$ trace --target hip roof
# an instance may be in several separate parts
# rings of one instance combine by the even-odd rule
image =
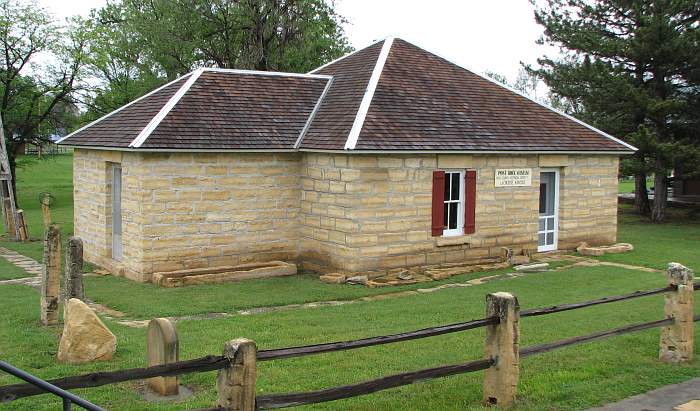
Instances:
[[[390,38],[350,54],[306,74],[217,69],[201,69],[175,80],[65,137],[60,143],[77,147],[162,151],[278,150],[372,152],[602,152],[625,154],[634,151],[634,147],[574,118],[532,100],[514,91],[403,40]]]

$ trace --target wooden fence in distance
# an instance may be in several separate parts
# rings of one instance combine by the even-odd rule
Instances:
[[[245,410],[272,409],[324,402],[364,395],[429,379],[484,370],[483,402],[507,407],[515,401],[519,370],[519,358],[547,352],[572,345],[662,326],[659,357],[662,362],[683,363],[691,360],[693,351],[693,323],[700,320],[700,316],[693,316],[693,295],[700,283],[693,283],[693,273],[681,265],[671,263],[668,272],[669,286],[583,302],[520,311],[517,298],[507,293],[496,293],[487,295],[487,316],[481,319],[390,335],[346,341],[258,351],[254,341],[246,339],[238,339],[227,342],[222,356],[209,356],[157,366],[96,373],[50,380],[50,383],[64,389],[95,387],[125,381],[218,370],[217,385],[218,397],[217,406],[206,410]],[[486,358],[455,364],[397,374],[359,383],[310,392],[286,393],[255,396],[256,363],[380,345],[464,331],[486,326]],[[546,315],[653,295],[665,294],[665,318],[523,348],[519,346],[519,318]],[[45,393],[30,384],[15,384],[0,387],[0,401],[9,401]]]

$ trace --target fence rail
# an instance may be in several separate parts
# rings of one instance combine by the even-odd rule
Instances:
[[[251,370],[255,370],[255,362],[298,357],[360,348],[425,338],[489,326],[487,333],[495,333],[502,325],[502,317],[492,315],[485,318],[395,334],[337,342],[255,351],[254,342],[245,340],[253,344],[253,356],[246,360],[237,357],[235,352],[217,356],[211,355],[196,359],[149,367],[95,373],[50,380],[51,385],[65,389],[95,387],[125,381],[217,370],[221,373],[232,368],[234,363],[241,365],[253,361]],[[491,370],[496,360],[492,357],[459,364],[449,365],[397,374],[359,383],[309,392],[272,394],[254,397],[252,402],[256,409],[272,409],[330,401],[362,395],[414,383],[418,381],[483,370]],[[674,295],[680,292],[680,286],[700,288],[700,282],[692,284],[692,272],[684,267],[690,274],[690,280],[683,283],[671,281],[670,286],[576,303],[537,308],[518,312],[517,318],[540,316],[659,294]],[[664,319],[626,326],[515,350],[520,356],[525,357],[572,345],[637,331],[677,324],[676,318],[670,317]],[[29,384],[15,384],[0,387],[0,402],[46,393],[45,391]],[[700,320],[700,316],[692,317],[691,323]],[[207,410],[225,410],[230,408],[218,407]],[[255,382],[255,371],[252,375],[253,389]],[[690,307],[692,312],[692,297]]]
[[[589,307],[597,305],[610,303],[659,294],[670,291],[677,291],[677,285],[670,285],[665,287],[643,291],[636,291],[632,293],[616,296],[604,297],[599,299],[578,303],[557,305],[549,307],[525,310],[521,312],[520,317],[528,317],[544,315],[567,311],[577,309]]]
[[[379,345],[424,338],[473,329],[495,324],[499,322],[498,317],[491,317],[481,319],[441,326],[428,328],[410,332],[354,340],[342,342],[338,342],[268,350],[262,350],[258,352],[257,359],[262,361],[295,357],[360,348]]]
[[[276,394],[256,397],[257,409],[272,409],[324,402],[364,395],[388,389],[411,384],[419,381],[484,370],[495,364],[495,359],[481,359],[460,364],[443,366],[392,375],[356,384],[342,386],[316,391],[298,393]]]
[[[43,380],[18,368],[17,368],[6,362],[0,360],[0,370],[1,370],[26,381],[30,384],[39,388],[44,392],[55,395],[61,398],[64,411],[70,411],[73,403],[89,411],[106,411],[94,404]]]
[[[256,402],[258,409],[275,409],[331,401],[355,396],[364,395],[391,388],[412,384],[418,381],[483,370],[496,363],[493,359],[481,359],[461,364],[451,365],[398,374],[356,384],[316,391],[258,396]],[[659,327],[673,323],[673,318],[660,320],[631,325],[543,344],[531,346],[520,350],[520,356],[525,357],[550,351],[568,346],[642,330]]]
[[[63,389],[89,388],[133,380],[138,380],[161,376],[174,376],[188,373],[213,371],[227,367],[229,363],[227,359],[222,356],[206,356],[196,359],[149,367],[128,369],[106,372],[100,372],[49,380],[49,383]],[[11,401],[20,398],[42,394],[46,391],[31,384],[14,384],[0,387],[0,402]]]

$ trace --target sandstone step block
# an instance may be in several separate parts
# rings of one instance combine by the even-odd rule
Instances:
[[[279,261],[269,261],[271,262],[242,264],[234,266],[223,266],[191,269],[154,273],[152,277],[152,282],[163,287],[169,288],[201,284],[221,283],[242,281],[248,279],[255,279],[294,275],[297,274],[297,268],[295,264]]]

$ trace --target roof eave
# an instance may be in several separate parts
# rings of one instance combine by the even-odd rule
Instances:
[[[218,149],[188,148],[190,149],[164,148],[145,148],[123,147],[93,146],[75,145],[61,144],[67,148],[93,150],[117,151],[130,152],[168,152],[172,153],[181,152],[200,152],[204,153],[219,152],[254,152],[258,153],[271,152],[315,152],[349,154],[424,154],[496,154],[523,155],[560,154],[585,155],[628,155],[636,153],[632,150],[377,150],[365,149],[353,150],[331,149],[289,148],[249,148],[251,149],[234,148],[226,149],[222,148]]]

